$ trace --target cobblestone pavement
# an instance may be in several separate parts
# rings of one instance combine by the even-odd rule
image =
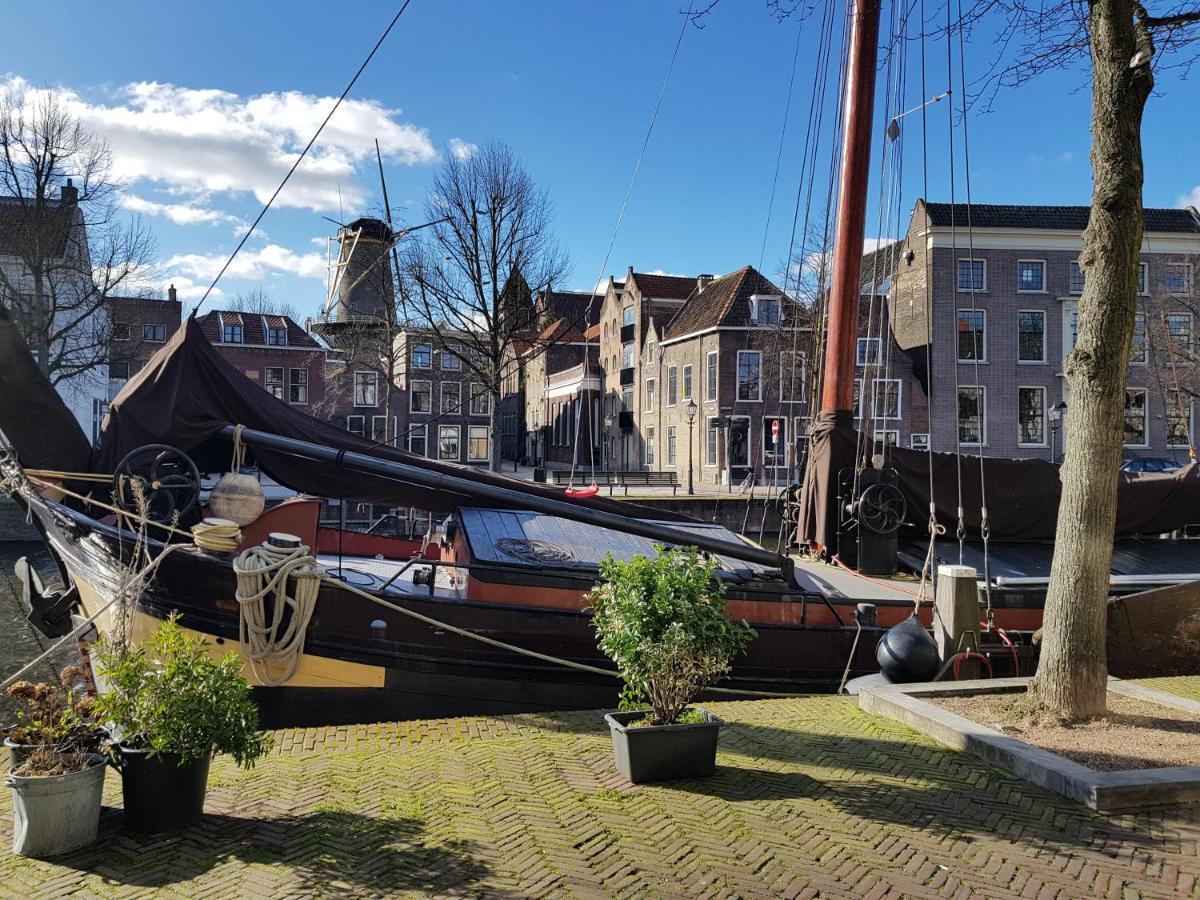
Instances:
[[[478,718],[280,732],[275,752],[246,773],[221,760],[214,766],[206,818],[194,831],[170,837],[136,838],[120,833],[120,812],[106,808],[100,843],[55,863],[25,860],[0,850],[0,897],[127,896],[277,897],[415,895],[705,897],[1195,897],[1200,869],[1200,807],[1185,807],[1105,818],[933,743],[898,724],[869,718],[849,698],[813,698],[710,705],[732,724],[723,732],[718,774],[709,779],[631,788],[614,772],[608,735],[595,713]],[[10,792],[0,798],[0,847],[11,841]],[[119,780],[110,773],[105,803],[119,807]]]

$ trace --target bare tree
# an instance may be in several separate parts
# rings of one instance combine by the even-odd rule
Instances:
[[[262,315],[270,315],[287,317],[295,321],[299,321],[297,309],[292,305],[275,298],[263,287],[256,287],[249,290],[236,294],[230,307],[236,311]]]
[[[500,411],[506,359],[511,359],[514,342],[530,335],[535,325],[533,296],[568,275],[567,259],[552,237],[551,204],[507,146],[494,142],[467,158],[449,154],[433,185],[425,205],[428,220],[444,219],[404,248],[401,263],[400,307],[410,315],[410,323],[427,332],[438,347],[460,355],[463,367],[485,386],[491,397],[492,434],[491,469],[500,468]]]
[[[29,99],[14,91],[0,97],[0,249],[0,303],[13,312],[43,371],[54,384],[104,378],[110,334],[104,307],[107,297],[135,293],[149,279],[156,246],[140,219],[118,216],[117,185],[111,174],[111,154],[104,141],[84,129],[65,105],[48,93]]]

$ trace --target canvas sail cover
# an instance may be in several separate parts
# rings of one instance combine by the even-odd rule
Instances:
[[[243,375],[211,345],[194,319],[189,319],[138,374],[129,381],[111,404],[95,459],[95,471],[111,472],[126,454],[146,444],[168,444],[186,452],[204,472],[220,472],[229,468],[233,444],[219,433],[230,424],[415,466],[481,484],[488,484],[635,518],[684,521],[689,517],[601,497],[572,498],[562,488],[512,478],[470,466],[427,459],[392,447],[375,447],[373,441],[317,419],[275,397]],[[489,506],[488,502],[468,494],[427,488],[350,470],[281,451],[250,447],[251,456],[265,474],[292,490],[320,497],[398,507],[411,506],[445,514],[461,506]]]
[[[985,496],[991,541],[1054,540],[1061,489],[1058,465],[1044,460],[961,456],[949,452],[931,452],[892,447],[887,449],[886,465],[894,469],[908,505],[907,523],[918,532],[927,533],[930,505],[930,467],[932,463],[933,504],[937,520],[951,537],[957,533],[960,470],[964,522],[968,538],[979,539]],[[799,536],[802,543],[824,547],[835,547],[839,519],[837,489],[839,472],[852,471],[860,448],[850,412],[822,413],[815,419],[801,501]],[[1118,512],[1114,536],[1118,538],[1170,532],[1200,522],[1200,466],[1193,462],[1172,473],[1118,473]]]

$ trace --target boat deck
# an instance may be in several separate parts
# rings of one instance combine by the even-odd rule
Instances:
[[[838,566],[794,556],[796,584],[801,590],[822,595],[830,599],[849,599],[867,602],[890,601],[913,602],[920,586],[918,579],[908,577],[887,579],[864,576]],[[932,596],[932,585],[927,584],[925,590],[926,595]]]

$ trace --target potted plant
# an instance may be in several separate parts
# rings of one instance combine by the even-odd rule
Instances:
[[[730,671],[731,660],[744,651],[754,632],[746,622],[730,620],[723,603],[724,585],[715,578],[717,560],[704,557],[694,548],[660,549],[655,559],[636,556],[626,564],[609,555],[600,567],[600,584],[588,596],[593,608],[593,623],[600,649],[614,661],[623,679],[620,712],[607,714],[618,769],[633,783],[703,776],[714,772],[719,729],[723,722],[711,713],[688,706],[702,690]]]
[[[114,759],[122,774],[126,830],[148,832],[174,831],[192,824],[202,815],[211,758],[217,754],[230,754],[240,766],[249,767],[270,749],[271,738],[259,730],[257,710],[251,698],[249,685],[241,675],[242,664],[234,652],[214,659],[204,638],[186,633],[172,616],[144,644],[119,653],[101,644],[97,650],[100,671],[109,689],[96,700],[97,715],[110,725],[115,742]]]
[[[29,752],[20,765],[13,769],[5,783],[13,792],[13,852],[23,856],[46,857],[61,855],[92,843],[97,837],[106,764],[105,756],[75,747],[60,749],[47,746],[39,746]]]
[[[17,705],[14,724],[8,728],[3,744],[10,752],[12,768],[17,768],[38,748],[64,751],[98,752],[105,733],[94,718],[93,700],[75,688],[84,675],[78,666],[68,666],[60,674],[58,683],[20,681],[8,686],[6,693]]]

